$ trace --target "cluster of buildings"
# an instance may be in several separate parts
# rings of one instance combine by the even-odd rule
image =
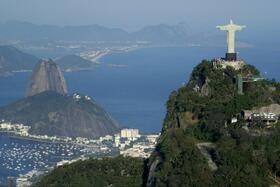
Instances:
[[[237,123],[239,120],[240,119],[245,121],[248,127],[253,127],[257,124],[262,124],[266,126],[267,128],[272,127],[272,125],[276,124],[279,122],[280,116],[280,105],[278,104],[272,104],[267,106],[256,108],[251,109],[253,110],[243,110],[240,115],[237,115],[240,117],[233,117],[231,120],[231,124]]]
[[[131,145],[133,146],[130,146],[120,149],[120,154],[126,157],[127,156],[131,157],[135,157],[148,158],[152,153],[156,145],[159,135],[146,135],[142,140],[140,139],[136,142]]]
[[[43,135],[38,135],[28,134],[31,127],[21,124],[13,124],[10,122],[5,122],[3,119],[0,125],[0,131],[5,132],[12,133],[19,136],[32,139],[43,140],[53,142],[59,142],[70,143],[78,145],[85,146],[98,149],[100,152],[105,153],[115,152],[117,150],[121,154],[125,156],[140,157],[147,158],[155,148],[159,134],[152,134],[142,135],[139,133],[139,129],[128,129],[130,128],[121,129],[120,132],[114,135],[107,135],[98,139],[92,139],[81,137],[74,137],[76,138],[68,137],[62,137]],[[78,93],[75,97],[79,97]]]
[[[127,128],[120,130],[120,132],[114,135],[107,135],[103,137],[96,139],[92,139],[80,137],[61,137],[42,135],[37,135],[29,134],[30,127],[22,124],[15,124],[1,120],[0,123],[0,131],[4,132],[11,133],[24,138],[38,140],[41,142],[42,140],[47,142],[54,143],[49,145],[64,145],[69,147],[71,145],[79,147],[80,156],[70,154],[72,149],[68,148],[70,152],[61,150],[57,148],[56,151],[61,151],[61,160],[54,165],[45,165],[44,168],[50,168],[57,167],[61,166],[65,164],[70,164],[79,160],[83,160],[87,159],[92,156],[96,157],[113,156],[120,154],[126,157],[127,156],[133,157],[148,158],[154,150],[157,143],[157,140],[160,134],[140,134],[139,129],[131,129]],[[39,170],[39,166],[28,173],[17,178],[16,183],[23,186],[30,185],[33,178],[41,174],[47,172]],[[41,154],[47,154],[48,151],[54,151],[49,148]]]
[[[91,97],[86,95],[84,96],[81,95],[77,93],[74,93],[72,97],[74,100],[78,101],[83,98],[86,100],[90,101],[91,99]]]
[[[157,140],[159,136],[159,134],[152,134],[142,135],[140,134],[138,129],[126,129],[121,129],[120,133],[113,135],[115,136],[110,136],[108,135],[104,137],[100,137],[99,140],[101,142],[110,142],[111,140],[113,147],[114,147],[118,149],[120,154],[124,156],[137,157],[145,158],[149,157],[152,152],[157,144]]]
[[[3,119],[0,124],[0,131],[10,133],[12,133],[19,136],[28,138],[33,139],[44,140],[48,141],[65,142],[69,143],[74,140],[73,139],[69,137],[62,137],[43,135],[34,135],[29,133],[29,131],[31,127],[23,124],[19,124],[15,123],[16,124],[9,122],[5,122]]]
[[[1,131],[12,132],[18,135],[27,136],[29,135],[28,131],[29,131],[31,127],[30,126],[26,126],[22,124],[13,124],[10,122],[6,122],[3,120],[1,120],[0,127],[0,129]]]
[[[120,151],[120,154],[124,156],[137,157],[148,158],[151,154],[155,147],[157,143],[157,140],[159,136],[159,134],[140,135],[138,129],[122,129],[120,133],[120,136],[116,135],[115,138],[115,146],[119,147]]]
[[[258,122],[262,122],[269,126],[278,122],[280,115],[280,105],[278,104],[271,104],[271,105],[251,110],[244,110],[241,115],[244,120],[248,121],[248,123],[253,125],[254,123]]]
[[[133,42],[134,43],[127,42],[125,46],[121,46],[109,47],[92,49],[88,51],[84,52],[82,52],[78,55],[85,59],[89,60],[95,63],[100,64],[99,59],[104,56],[112,53],[127,52],[138,49],[144,47],[149,44],[149,42],[143,41],[136,41],[135,43]]]

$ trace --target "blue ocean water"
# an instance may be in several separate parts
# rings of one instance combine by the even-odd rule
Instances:
[[[83,147],[76,145],[64,143],[54,143],[24,139],[19,138],[11,136],[6,133],[0,133],[0,184],[4,184],[8,176],[18,177],[20,173],[21,174],[25,174],[32,170],[36,170],[47,169],[47,167],[55,166],[57,162],[65,159],[69,160],[74,159],[81,156],[81,155],[86,154]]]
[[[165,114],[165,104],[171,91],[175,90],[187,81],[194,66],[198,64],[203,59],[210,59],[224,55],[224,48],[182,47],[174,47],[172,48],[147,48],[125,53],[117,53],[106,56],[101,59],[103,63],[92,71],[88,71],[65,73],[67,84],[69,89],[69,93],[78,92],[90,95],[102,106],[118,120],[123,126],[139,128],[142,132],[160,132]],[[272,49],[250,48],[239,49],[241,57],[246,61],[258,67],[262,72],[265,77],[280,79],[279,73],[280,65],[279,59],[280,55],[278,51]],[[0,85],[1,89],[0,96],[0,105],[4,105],[12,102],[24,96],[26,86],[30,73],[19,73],[12,77],[0,78]],[[115,67],[108,64],[121,65],[123,67]]]
[[[90,95],[107,111],[124,126],[138,128],[143,132],[160,132],[166,111],[165,104],[171,91],[180,87],[183,83],[187,81],[194,66],[198,64],[203,59],[210,59],[224,55],[224,48],[208,48],[196,47],[192,48],[180,47],[173,48],[150,48],[142,49],[126,53],[119,53],[106,56],[101,59],[103,63],[92,71],[88,71],[65,73],[67,83],[70,93],[78,92]],[[273,49],[247,48],[245,49],[239,49],[241,57],[249,63],[258,67],[266,78],[276,78],[279,82],[280,78],[279,72],[280,68],[280,52]],[[8,104],[24,97],[26,85],[31,73],[18,73],[13,77],[0,78],[0,106]],[[7,154],[10,149],[12,154],[13,148],[24,148],[27,146],[36,149],[35,146],[47,146],[36,142],[15,139],[4,135],[0,135],[0,149],[4,146],[10,146],[5,152],[4,148],[0,154]],[[16,175],[20,173],[9,173],[9,170],[1,169],[5,164],[9,162],[0,158],[0,184],[9,175]],[[56,161],[53,158],[45,157],[51,162]],[[114,67],[108,64],[121,65],[123,67]],[[31,162],[27,161],[26,166]]]

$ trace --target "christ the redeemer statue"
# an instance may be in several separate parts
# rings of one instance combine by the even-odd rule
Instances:
[[[228,50],[226,54],[226,60],[231,61],[235,61],[237,60],[237,56],[235,50],[235,33],[236,31],[240,31],[244,28],[246,28],[246,26],[242,26],[234,24],[232,20],[230,20],[230,24],[222,26],[218,26],[216,27],[223,31],[227,31],[227,38]]]

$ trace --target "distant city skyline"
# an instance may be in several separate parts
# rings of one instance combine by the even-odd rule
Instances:
[[[280,30],[278,9],[280,6],[280,1],[276,0],[265,1],[263,0],[248,1],[236,0],[213,0],[209,1],[201,0],[174,0],[170,1],[166,0],[120,0],[116,1],[104,0],[58,0],[50,0],[46,1],[40,0],[26,0],[22,1],[14,0],[1,0],[0,5],[0,22],[6,22],[12,20],[24,21],[39,24],[43,24],[63,26],[68,25],[82,25],[97,24],[109,27],[113,27],[122,28],[131,31],[136,30],[145,26],[163,23],[173,25],[183,21],[189,25],[195,27],[213,27],[219,24],[227,23],[231,19],[239,23],[248,25],[252,28],[272,30]]]

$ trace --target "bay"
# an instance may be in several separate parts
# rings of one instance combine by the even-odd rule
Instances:
[[[139,128],[143,132],[160,132],[165,113],[165,104],[171,91],[175,90],[187,81],[194,66],[198,64],[203,59],[211,59],[215,57],[223,56],[224,48],[192,47],[163,47],[161,48],[147,48],[125,53],[117,53],[108,55],[99,60],[103,63],[91,71],[85,71],[65,73],[65,75],[70,94],[77,92],[90,95],[92,97],[121,123],[125,127]],[[265,77],[279,79],[279,75],[278,71],[280,66],[279,60],[280,54],[277,50],[269,49],[255,48],[244,48],[238,49],[242,58],[247,62],[257,66],[262,72]],[[0,105],[5,105],[23,97],[25,93],[25,88],[31,73],[18,73],[14,76],[0,79],[1,92],[0,93]]]
[[[99,60],[103,63],[91,71],[82,71],[78,72],[64,73],[70,94],[77,92],[86,94],[92,97],[107,111],[124,126],[134,128],[139,128],[141,132],[160,132],[166,111],[165,104],[171,91],[178,89],[181,85],[187,81],[193,68],[204,59],[210,59],[224,55],[224,48],[204,47],[167,47],[165,48],[147,48],[125,53],[117,53],[108,55]],[[280,56],[279,51],[272,49],[255,48],[241,48],[239,55],[247,62],[254,65],[261,70],[263,76],[270,79],[275,77],[279,82],[280,78],[279,72],[280,66],[279,60]],[[6,105],[19,99],[24,97],[27,83],[31,73],[18,73],[11,77],[0,78],[0,106]],[[8,136],[0,134],[0,147],[4,148],[0,154],[5,154],[12,153],[13,149],[26,146],[36,149],[35,144],[37,147],[44,146],[35,142],[19,139],[15,139]],[[17,161],[8,161],[0,158],[0,177],[2,181],[9,175],[17,176],[20,172],[10,174],[8,170],[2,169],[7,163],[11,164]],[[28,169],[28,163],[34,168],[34,163],[28,159],[26,162],[18,162],[27,165],[25,173]],[[43,157],[50,162],[58,161],[50,157]]]

